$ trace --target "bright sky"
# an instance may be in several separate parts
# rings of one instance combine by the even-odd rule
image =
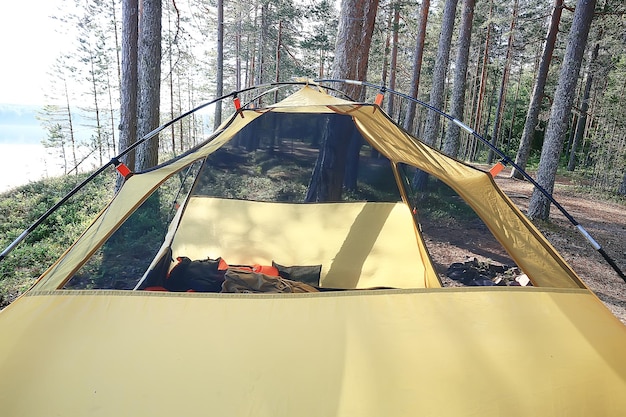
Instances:
[[[43,91],[48,79],[47,73],[57,57],[64,51],[68,50],[70,46],[69,36],[64,36],[56,32],[58,23],[49,16],[58,15],[58,8],[66,3],[62,0],[4,0],[0,8],[0,103],[15,104],[43,104]]]

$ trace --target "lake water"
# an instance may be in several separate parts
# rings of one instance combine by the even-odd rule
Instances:
[[[63,170],[61,166],[59,157],[50,154],[50,150],[40,144],[0,143],[0,192],[4,192],[23,184],[49,177],[55,177],[63,174]]]

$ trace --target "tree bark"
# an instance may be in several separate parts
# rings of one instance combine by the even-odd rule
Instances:
[[[475,0],[465,0],[459,31],[459,42],[456,60],[452,94],[450,106],[450,114],[455,118],[459,120],[463,120],[466,81],[469,56],[469,52],[474,12]],[[447,129],[443,147],[443,151],[448,155],[456,158],[458,155],[459,146],[460,128],[456,123],[450,122]]]
[[[333,73],[332,78],[339,79],[366,80],[370,47],[378,4],[378,0],[342,0],[341,11],[335,48],[335,56],[333,64]],[[345,87],[346,94],[354,99],[359,100],[362,91],[360,86],[350,84]]]
[[[393,14],[393,10],[390,10],[387,16],[386,27],[386,33],[384,51],[382,70],[381,77],[381,81],[382,85],[386,85],[388,72],[389,60],[390,51],[391,39],[393,32],[392,24]]]
[[[393,37],[393,41],[391,53],[390,71],[389,84],[389,89],[395,90],[396,86],[397,64],[398,51],[399,31],[400,7],[396,2],[393,8],[393,25],[392,29]],[[394,95],[392,94],[387,97],[387,113],[393,117],[394,105]]]
[[[442,109],[444,102],[444,88],[449,60],[450,47],[451,43],[458,0],[447,0],[444,9],[438,49],[437,55],[433,71],[433,78],[429,105],[437,109]],[[426,122],[424,134],[422,140],[429,145],[433,145],[439,130],[440,119],[439,114],[433,111],[429,111]]]
[[[617,191],[618,194],[626,196],[626,172],[625,172],[620,185]]]
[[[449,62],[449,54],[458,0],[447,0],[445,4],[439,40],[438,50],[433,71],[433,78],[429,105],[434,108],[438,109],[442,109],[444,100],[444,88],[447,70]],[[434,111],[430,110],[427,116],[424,133],[422,139],[423,142],[432,146],[439,132],[440,119],[439,114]],[[417,170],[414,176],[414,182],[416,190],[425,190],[429,176],[423,171]]]
[[[491,142],[494,147],[497,147],[502,115],[506,100],[506,92],[509,76],[512,56],[514,33],[518,12],[518,0],[515,0],[513,8],[513,14],[510,25],[505,62],[500,88],[499,96],[494,121],[494,125]],[[490,149],[488,154],[487,163],[489,164],[493,163],[495,153],[493,149]]]
[[[590,27],[592,22],[596,0],[579,0],[574,15],[563,62],[547,128],[537,175],[537,183],[549,193],[553,192],[556,174],[571,111],[580,70]],[[549,216],[550,208],[550,200],[536,188],[529,202],[528,214],[530,218],[546,220]]]
[[[366,80],[369,53],[378,5],[378,0],[342,0],[341,12],[335,49],[335,55],[332,78],[339,79]],[[358,140],[357,135],[345,131],[346,127],[331,124],[327,124],[323,143],[309,187],[307,194],[307,201],[340,201],[348,165],[352,169],[358,169],[358,159],[360,144],[352,144],[358,146],[350,146],[350,141]],[[347,84],[344,92],[354,99],[358,100],[363,92],[360,86]],[[356,179],[354,183],[345,184],[347,188],[356,187]],[[349,173],[348,178],[353,178],[353,173]],[[346,162],[349,158],[353,159],[350,163]],[[354,124],[350,118],[349,123]],[[330,125],[334,130],[330,131]]]
[[[422,0],[422,3],[420,7],[420,19],[418,27],[418,32],[416,37],[416,41],[413,64],[412,66],[413,70],[412,75],[410,96],[414,98],[418,97],[421,70],[423,58],[424,46],[427,22],[430,5],[430,0]],[[410,101],[408,105],[406,117],[404,121],[404,129],[412,134],[416,108],[416,102]]]
[[[223,70],[224,64],[224,7],[223,0],[217,0],[217,51],[216,62],[217,66],[216,81],[216,98],[223,96],[223,82],[224,74]],[[214,131],[218,128],[221,123],[222,117],[222,102],[218,101],[215,105],[214,122]]]
[[[161,77],[161,19],[162,13],[161,0],[141,0],[141,6],[139,16],[138,67],[138,137],[143,137],[159,126],[160,93]],[[138,147],[136,166],[136,171],[142,171],[153,167],[158,164],[159,139],[157,135]]]
[[[364,56],[358,61],[356,77],[355,80],[367,81],[367,74],[369,54],[375,23],[379,0],[369,0],[365,5],[363,15],[363,25],[360,31],[360,36],[361,40],[360,45],[364,52]],[[350,136],[350,143],[346,152],[345,171],[344,175],[343,186],[348,190],[356,190],[360,155],[360,150],[363,144],[362,136],[356,131]],[[352,94],[359,100],[364,100],[365,90],[361,88],[357,97],[357,89]]]
[[[489,17],[487,23],[487,31],[485,37],[485,43],[482,61],[482,65],[480,79],[478,96],[476,106],[474,126],[477,131],[481,131],[482,118],[483,114],[484,99],[487,82],[487,70],[489,59],[489,54],[491,39],[491,22],[493,14],[493,0],[490,0],[490,6]],[[468,156],[470,160],[474,160],[475,156],[477,143],[474,140],[472,148]]]
[[[333,201],[340,201],[342,194],[342,188],[346,166],[346,157],[350,143],[350,138],[353,136],[354,124],[351,118],[344,116],[328,115],[324,122],[323,130],[324,134],[322,149],[320,151],[312,177],[309,184],[305,201],[310,202]],[[336,117],[341,117],[339,121],[335,120]]]
[[[590,94],[593,81],[593,67],[598,56],[600,44],[596,43],[590,60],[583,94],[579,117],[577,121],[574,135],[570,151],[569,160],[567,168],[568,171],[574,171],[576,164],[576,154],[583,138],[587,121],[587,114],[589,107]]]
[[[537,123],[540,111],[549,69],[557,38],[559,25],[563,7],[563,0],[554,0],[554,4],[549,28],[540,62],[539,67],[526,118],[520,143],[515,160],[516,165],[523,169],[526,167],[530,154],[532,141]],[[515,169],[513,169],[510,176],[513,178],[523,179],[523,175]]]
[[[122,65],[121,80],[120,103],[120,125],[119,144],[118,149],[122,152],[136,142],[137,134],[137,58],[138,36],[138,0],[124,0],[122,4],[122,52],[121,61]],[[134,169],[135,163],[135,152],[131,151],[123,158],[123,162],[132,169]],[[122,178],[120,177],[116,185],[119,188]]]

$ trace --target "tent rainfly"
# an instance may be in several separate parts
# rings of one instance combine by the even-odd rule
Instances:
[[[624,416],[626,411],[626,329],[587,287],[554,248],[499,189],[490,174],[446,156],[416,139],[393,122],[376,104],[359,103],[329,95],[317,86],[306,86],[275,105],[240,109],[202,145],[149,171],[129,175],[118,193],[74,244],[18,299],[0,313],[0,408],[5,416],[272,416],[451,416]],[[247,137],[265,137],[286,128],[283,140],[304,135],[321,139],[329,132],[354,132],[389,161],[399,189],[396,202],[338,202],[316,203],[274,202],[216,197],[202,191],[208,183],[223,181],[203,165],[155,249],[119,235],[123,227],[135,221],[132,214],[168,181],[182,177],[182,173]],[[530,286],[443,287],[428,251],[399,169],[410,166],[424,171],[449,186],[474,210],[532,284]],[[217,260],[191,263],[221,284],[222,292],[176,287],[173,277],[186,278],[183,258]],[[130,255],[153,249],[145,267],[102,271],[104,262],[116,245],[124,246]],[[96,275],[113,275],[111,290],[94,284]]]

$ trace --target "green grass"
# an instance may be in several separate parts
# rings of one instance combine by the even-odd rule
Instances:
[[[61,207],[37,228],[0,263],[0,307],[4,306],[29,287],[48,265],[52,264],[83,231],[111,197],[113,193],[114,176],[110,175],[101,175],[88,185],[66,204]],[[3,250],[51,207],[86,177],[88,173],[77,176],[69,176],[43,180],[18,187],[0,195],[0,245]]]

